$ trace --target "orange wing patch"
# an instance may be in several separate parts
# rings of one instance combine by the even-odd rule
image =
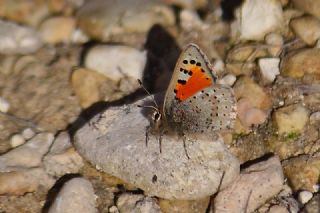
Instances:
[[[190,76],[187,81],[179,79],[177,83],[174,91],[176,94],[176,98],[181,101],[183,101],[194,95],[194,94],[203,89],[212,85],[213,81],[211,77],[207,75],[206,74],[203,69],[199,66],[193,65],[189,65],[186,70],[179,70],[182,71],[187,72]]]

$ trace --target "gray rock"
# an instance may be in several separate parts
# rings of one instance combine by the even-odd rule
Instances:
[[[82,213],[96,213],[98,212],[95,206],[95,201],[96,197],[94,193],[93,187],[89,181],[83,178],[74,178],[65,183],[63,187],[55,199],[55,200],[47,213],[75,213],[73,212]]]
[[[109,174],[113,175],[144,190],[146,194],[160,197],[168,199],[178,199],[185,200],[202,198],[214,194],[220,186],[224,188],[232,182],[239,174],[239,161],[230,153],[220,137],[214,140],[210,139],[186,139],[186,150],[190,158],[187,158],[182,139],[168,135],[163,135],[162,140],[162,153],[159,152],[159,142],[157,136],[150,135],[147,145],[145,135],[146,129],[149,125],[148,115],[142,113],[144,110],[138,107],[138,104],[143,105],[144,99],[133,104],[120,107],[113,107],[96,116],[88,123],[83,126],[75,135],[75,145],[78,151],[89,161],[98,168]],[[219,182],[224,173],[224,177],[222,183]]]
[[[0,20],[0,53],[3,54],[25,54],[34,52],[39,49],[42,45],[42,42],[39,35],[38,34],[34,29],[24,26],[20,26],[12,22],[4,21]]]

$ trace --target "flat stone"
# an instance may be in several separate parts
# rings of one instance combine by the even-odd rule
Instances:
[[[42,45],[42,41],[39,36],[37,32],[33,29],[29,27],[24,26],[20,26],[12,22],[0,20],[0,53],[3,54],[25,54],[34,52],[38,50]]]
[[[75,145],[80,154],[92,164],[103,171],[119,178],[145,191],[146,195],[156,196],[167,199],[177,199],[184,200],[197,199],[212,195],[216,192],[219,187],[224,188],[232,182],[239,174],[239,162],[228,150],[220,136],[218,139],[187,139],[185,143],[186,146],[184,150],[183,140],[170,135],[162,135],[162,153],[159,152],[159,144],[158,137],[151,135],[146,146],[145,130],[150,124],[143,110],[136,105],[143,105],[145,100],[146,101],[151,99],[145,99],[130,105],[110,108],[95,117],[78,130],[75,136]],[[221,178],[223,173],[225,174],[221,185]],[[189,160],[186,155],[186,150],[190,158]]]
[[[43,156],[48,152],[49,148],[53,141],[54,137],[52,133],[40,133],[26,143],[0,156],[0,172],[6,172],[18,170],[24,168],[28,168],[37,167],[41,165]]]
[[[230,186],[224,190],[218,193],[214,200],[214,212],[218,213],[223,212],[233,213],[244,212],[252,212],[267,201],[278,193],[283,187],[284,177],[279,157],[274,156],[265,161],[254,164],[242,171],[238,179]]]
[[[39,186],[43,186],[48,189],[54,184],[54,180],[41,168],[31,168],[31,169],[16,171],[4,172],[0,172],[0,195],[22,195],[29,192],[33,192],[37,190]]]

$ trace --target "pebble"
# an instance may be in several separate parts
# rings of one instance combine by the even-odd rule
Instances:
[[[220,79],[218,81],[219,85],[220,84],[231,86],[235,83],[236,79],[236,76],[232,74],[228,74],[226,75]]]
[[[144,196],[140,194],[136,194],[124,193],[125,194],[121,194],[117,200],[117,206],[119,211],[125,213],[137,212],[142,213],[148,213],[150,212],[155,213],[159,213],[163,212],[161,211],[156,199],[154,198],[148,197],[144,197]]]
[[[43,156],[47,153],[53,141],[54,137],[52,133],[40,133],[34,137],[26,143],[0,156],[0,172],[4,172],[15,171],[18,167],[19,169],[37,167],[41,165]]]
[[[248,98],[250,101],[251,105],[257,108],[265,111],[271,108],[271,99],[270,95],[265,92],[264,88],[257,84],[254,80],[247,76],[242,76],[244,77],[239,78],[235,84],[233,88],[237,99],[238,100],[242,98]]]
[[[43,159],[43,166],[46,172],[50,175],[55,177],[59,177],[65,174],[78,173],[84,164],[82,157],[75,151],[71,144],[70,137],[67,132],[61,132],[56,138],[51,146],[49,151]]]
[[[5,113],[7,113],[8,112],[10,108],[10,104],[5,98],[1,97],[0,98],[0,112]]]
[[[168,200],[160,199],[159,201],[159,205],[162,211],[162,212],[167,213],[181,213],[179,212],[188,213],[205,213],[208,208],[210,201],[210,197],[206,197],[198,200]]]
[[[311,124],[313,124],[320,121],[320,112],[313,112],[310,116],[310,118],[309,119]]]
[[[267,116],[265,112],[253,106],[248,98],[241,98],[237,103],[237,113],[238,117],[243,125],[248,128],[249,128],[253,125],[257,125],[261,124],[265,122],[267,118]]]
[[[48,189],[54,184],[54,180],[50,177],[48,175],[42,168],[30,168],[30,169],[18,171],[2,172],[0,172],[0,195],[24,195],[24,194],[29,192],[33,192],[39,189],[40,185]]]
[[[266,212],[271,213],[292,213],[284,206],[279,205],[275,205],[273,206]]]
[[[150,135],[147,147],[145,143],[145,129],[149,125],[149,121],[146,116],[141,113],[141,108],[137,107],[137,104],[143,104],[147,99],[132,104],[119,107],[113,107],[97,115],[88,123],[78,130],[75,136],[75,145],[79,153],[93,165],[97,166],[106,173],[117,177],[130,184],[142,189],[147,195],[156,196],[167,199],[173,199],[186,200],[202,198],[214,194],[220,184],[220,180],[223,170],[225,174],[221,187],[223,188],[230,184],[237,176],[239,172],[239,162],[227,149],[223,142],[222,138],[214,139],[204,139],[202,138],[186,140],[186,149],[190,158],[187,158],[182,140],[170,135],[162,135],[162,153],[159,152],[159,143],[157,137]]]
[[[185,9],[180,12],[180,24],[183,29],[187,30],[191,30],[195,28],[203,26],[204,24],[199,16],[196,12],[197,11]]]
[[[276,76],[280,74],[279,67],[280,62],[280,58],[260,58],[258,61],[259,69],[261,74],[264,81],[268,83],[271,83],[275,80]]]
[[[290,25],[293,30],[297,36],[303,40],[306,44],[310,45],[314,45],[320,37],[320,20],[314,17],[310,16],[302,16],[304,17],[299,17],[292,20],[291,19]]]
[[[282,47],[284,43],[283,37],[278,33],[270,33],[265,36],[265,43],[271,46],[268,49],[269,54],[271,54],[271,56],[276,57],[281,53]]]
[[[13,135],[10,139],[10,144],[12,148],[13,146],[13,148],[21,145],[25,143],[26,141],[24,137],[22,137],[24,136],[20,134],[17,134]]]
[[[301,212],[312,213],[319,213],[320,211],[319,201],[320,199],[320,195],[319,193],[314,196],[313,197],[305,206]]]
[[[115,206],[111,206],[109,209],[109,213],[120,213],[118,208]]]
[[[281,73],[282,76],[296,78],[300,78],[307,74],[310,74],[315,76],[318,77],[320,76],[320,63],[319,59],[320,55],[320,49],[316,48],[309,48],[293,53],[286,57],[282,60]]]
[[[245,212],[252,212],[271,198],[281,191],[283,187],[284,177],[279,157],[274,156],[266,160],[252,165],[242,171],[239,178],[231,185],[227,188],[218,193],[214,200],[213,210],[217,213],[224,212],[232,213]],[[247,204],[247,210],[245,208]]]
[[[32,0],[17,2],[10,0],[2,0],[1,3],[0,17],[7,20],[11,20],[17,23],[29,25],[35,27],[37,27],[42,20],[49,15],[50,12],[48,7],[48,3],[44,1]]]
[[[42,45],[42,41],[40,37],[37,32],[33,29],[29,27],[24,26],[20,26],[12,22],[0,20],[0,53],[3,54],[25,54],[32,53],[38,50]]]
[[[88,68],[96,71],[117,82],[122,78],[142,79],[144,68],[147,60],[145,51],[140,51],[134,48],[126,46],[116,45],[98,45],[91,48],[86,55],[84,65]]]
[[[250,0],[246,0],[242,5],[239,12],[242,14],[237,17],[238,19],[240,35],[240,39],[245,40],[263,40],[266,34],[277,30],[281,28],[283,23],[283,16],[281,3],[279,1],[269,0],[262,1]]]
[[[173,5],[177,5],[183,8],[194,9],[194,10],[196,9],[200,9],[204,7],[205,7],[208,2],[207,2],[204,0],[165,0],[165,2],[167,2]]]
[[[80,169],[83,167],[84,163],[82,157],[73,149],[75,148],[71,148],[62,153],[56,154],[50,153],[45,156],[43,160],[43,165],[46,172],[50,175],[55,177],[59,177],[64,175],[66,174],[79,173]]]
[[[82,108],[86,108],[97,102],[102,100],[111,101],[116,99],[120,96],[115,92],[118,88],[116,83],[108,78],[103,74],[96,71],[85,68],[78,68],[73,71],[71,78],[71,84],[76,95],[79,101]]]
[[[23,138],[26,140],[28,140],[35,136],[36,133],[30,128],[27,128],[23,130],[21,134],[22,134]]]
[[[98,212],[95,206],[96,204],[96,196],[92,185],[89,181],[84,178],[78,177],[79,178],[74,178],[70,180],[65,183],[55,199],[48,212],[49,213],[75,213],[73,212],[82,213],[96,213]]]
[[[76,24],[76,20],[72,17],[56,16],[58,17],[52,17],[47,19],[43,22],[42,23],[39,28],[39,32],[41,36],[43,41],[50,44],[65,43],[69,43],[72,39],[72,35],[75,30]]]
[[[125,1],[109,0],[111,1],[98,0],[86,2],[79,10],[77,14],[78,24],[81,30],[90,37],[103,41],[109,41],[124,34],[145,33],[149,31],[151,27],[156,24],[160,24],[165,27],[173,25],[175,21],[173,10],[162,2],[158,0],[152,1],[147,0]]]
[[[319,168],[320,158],[318,153],[318,155],[316,154],[315,156],[301,155],[291,158],[290,159],[283,162],[283,166],[285,174],[288,179],[290,183],[292,188],[295,192],[299,191],[303,189],[312,192],[316,192],[316,189],[313,187],[318,184],[320,176]]]
[[[303,204],[305,204],[310,200],[312,199],[313,195],[311,192],[307,191],[304,190],[304,191],[299,192],[298,196],[298,200]]]
[[[72,148],[72,145],[70,137],[68,133],[64,131],[62,131],[56,136],[50,148],[50,152],[48,153],[55,154],[60,154],[66,151],[71,148]]]
[[[309,119],[309,110],[300,104],[296,104],[288,106],[282,107],[274,111],[272,115],[273,123],[277,129],[279,134],[288,133],[286,134],[294,133],[298,133],[302,132],[307,123]]]
[[[318,18],[320,18],[320,1],[318,0],[302,0],[304,1],[298,0],[291,0],[291,1],[295,8],[296,8],[314,16]]]

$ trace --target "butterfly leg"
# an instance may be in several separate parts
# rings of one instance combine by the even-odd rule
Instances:
[[[190,159],[190,158],[187,151],[186,142],[186,137],[185,136],[181,137],[183,138],[183,145],[186,157],[189,159]]]
[[[149,135],[150,129],[151,131],[151,126],[147,126],[145,132],[145,143],[146,147],[148,147]]]
[[[159,133],[159,141],[158,139],[159,143],[159,150],[161,154],[162,152],[162,137],[163,133],[161,130]]]

